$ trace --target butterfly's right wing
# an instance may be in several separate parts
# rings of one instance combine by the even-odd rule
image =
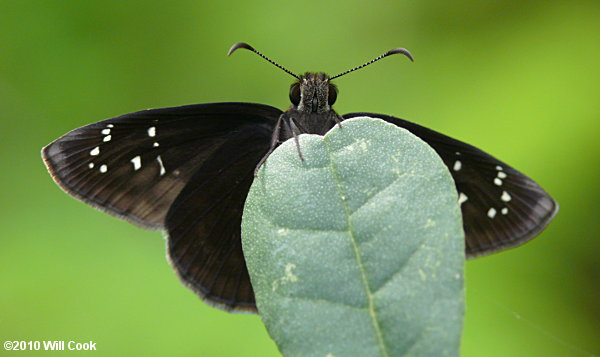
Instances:
[[[474,257],[502,250],[522,244],[539,234],[549,223],[557,213],[558,205],[551,196],[540,187],[535,181],[503,162],[475,147],[432,130],[402,119],[386,115],[370,113],[351,113],[344,115],[345,119],[363,116],[379,118],[406,129],[423,140],[434,149],[447,166],[455,182],[459,195],[459,202],[461,206],[466,243],[466,253],[468,257]]]
[[[42,155],[48,169],[56,183],[72,196],[92,206],[148,229],[162,229],[167,212],[177,196],[193,175],[217,150],[235,134],[249,129],[268,145],[275,122],[281,113],[278,109],[265,105],[246,103],[213,103],[145,110],[120,116],[75,129],[43,148]],[[239,150],[247,150],[240,145]]]

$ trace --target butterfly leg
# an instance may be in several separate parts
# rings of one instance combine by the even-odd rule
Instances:
[[[343,118],[342,118],[338,115],[336,114],[338,113],[334,113],[333,118],[336,123],[341,130],[342,128],[342,122]]]
[[[287,123],[291,130],[293,135],[294,140],[296,144],[297,150],[301,161],[304,161],[304,158],[301,152],[299,140],[299,136],[301,132],[296,121],[292,118],[291,117],[288,123]]]
[[[270,147],[266,154],[264,155],[256,166],[254,172],[254,176],[256,177],[261,166],[266,160],[268,157],[275,149],[278,145],[280,141],[281,128],[281,124],[285,117],[283,113],[278,119],[275,126],[272,134],[271,143]]]

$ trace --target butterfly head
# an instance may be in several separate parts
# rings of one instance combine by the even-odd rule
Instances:
[[[290,88],[289,96],[294,109],[308,113],[325,113],[330,111],[337,98],[337,87],[329,81],[329,77],[323,73],[317,73],[307,72],[298,79]]]

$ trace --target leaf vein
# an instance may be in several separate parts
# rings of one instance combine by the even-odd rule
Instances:
[[[363,306],[365,307],[351,305],[340,301],[329,300],[324,298],[303,297],[299,296],[282,296],[282,298],[297,300],[313,301],[318,302],[323,302],[328,303],[333,305],[337,305],[357,310],[367,310],[368,308],[367,306]]]

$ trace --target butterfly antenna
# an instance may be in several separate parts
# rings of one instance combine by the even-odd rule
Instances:
[[[263,54],[253,48],[253,47],[246,43],[241,42],[233,45],[229,50],[227,54],[229,56],[236,51],[236,50],[241,48],[249,50],[255,53],[272,64],[281,69],[287,73],[291,75],[297,79],[301,78],[297,75],[293,73],[284,67],[278,64]]]
[[[413,63],[415,61],[409,51],[403,48],[397,48],[389,51],[368,62],[354,68],[341,73],[331,77],[329,77],[329,80],[331,80],[347,74],[367,66],[388,56],[396,54],[402,54],[409,58]]]

